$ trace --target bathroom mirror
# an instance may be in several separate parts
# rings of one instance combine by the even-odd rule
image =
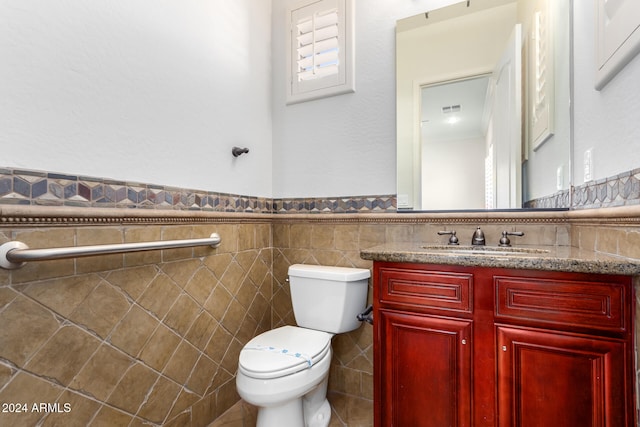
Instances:
[[[571,174],[570,155],[571,124],[570,105],[570,74],[571,0],[468,0],[397,21],[396,32],[397,124],[397,189],[399,210],[462,210],[543,208],[567,208]]]

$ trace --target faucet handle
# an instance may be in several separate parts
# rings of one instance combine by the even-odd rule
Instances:
[[[510,235],[515,236],[524,236],[524,232],[514,232],[502,231],[502,236],[499,241],[499,246],[502,247],[507,247],[511,246],[510,241],[511,240],[507,237]]]
[[[456,235],[456,230],[451,230],[453,231],[438,231],[437,234],[440,235],[450,235],[450,237],[448,243],[450,245],[459,245],[458,239]]]

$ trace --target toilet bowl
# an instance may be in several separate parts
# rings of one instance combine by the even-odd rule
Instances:
[[[332,353],[331,346],[332,334],[291,326],[285,326],[264,333],[250,341],[241,352],[236,382],[238,392],[245,401],[259,407],[257,426],[305,426],[301,422],[306,416],[316,422],[306,423],[310,426],[326,426],[330,418],[330,408],[326,399],[326,388]],[[292,337],[301,343],[295,350],[291,341]]]
[[[368,287],[369,270],[352,268],[299,265],[289,267],[290,285],[295,318],[299,326],[283,326],[258,335],[248,342],[240,352],[236,384],[238,393],[245,401],[258,407],[257,427],[289,426],[294,427],[328,427],[332,410],[326,398],[328,378],[332,354],[331,339],[334,335],[356,329],[361,324],[355,317],[365,306]]]

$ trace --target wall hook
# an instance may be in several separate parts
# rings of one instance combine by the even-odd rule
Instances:
[[[245,153],[249,153],[249,149],[247,148],[234,147],[232,149],[232,153],[234,157],[237,157]]]

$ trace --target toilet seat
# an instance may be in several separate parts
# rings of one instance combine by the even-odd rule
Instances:
[[[330,351],[332,334],[325,332],[291,326],[284,326],[267,332],[257,336],[248,342],[240,353],[239,360],[239,370],[244,374],[250,377],[260,379],[271,379],[286,376],[309,368],[326,356]]]

